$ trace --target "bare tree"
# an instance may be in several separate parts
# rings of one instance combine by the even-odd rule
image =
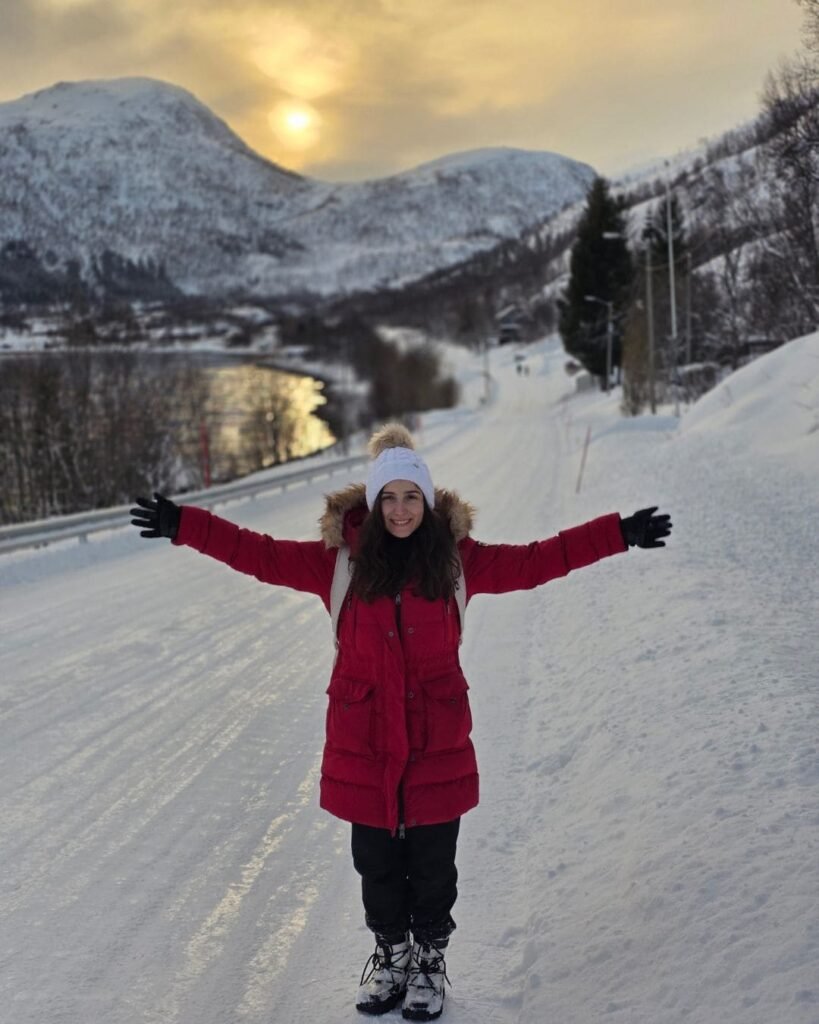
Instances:
[[[806,51],[819,59],[819,0],[795,0],[805,12],[804,33],[804,39]]]
[[[626,317],[623,338],[623,388],[622,411],[628,415],[637,416],[644,410],[650,399],[648,322],[645,303],[639,299],[631,304]]]
[[[185,440],[203,400],[203,383],[197,371],[186,366],[157,368],[155,361],[144,360],[131,353],[73,350],[61,353],[33,355],[6,360],[0,380],[0,477],[5,482],[0,492],[0,522],[13,522],[122,503],[151,486],[175,488],[183,477],[196,483],[197,454]]]
[[[765,177],[770,182],[769,223],[757,262],[757,271],[775,276],[780,292],[789,296],[787,308],[781,311],[790,337],[815,329],[819,319],[819,83],[816,61],[808,56],[795,59],[783,65],[777,73],[769,76],[764,93],[765,115],[772,130],[769,140],[760,149],[760,159]]]
[[[755,240],[770,230],[767,213],[763,213],[755,197],[757,179],[754,164],[739,157],[727,165],[714,164],[705,169],[694,186],[693,193],[701,222],[706,226],[708,263],[706,272],[715,288],[709,287],[698,289],[706,299],[711,329],[719,339],[706,346],[701,354],[728,363],[735,369],[744,353],[751,326],[749,318],[750,296],[753,286],[749,273],[749,252]]]

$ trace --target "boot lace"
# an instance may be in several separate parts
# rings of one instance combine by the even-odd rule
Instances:
[[[409,984],[417,988],[427,988],[435,992],[439,991],[435,980],[442,977],[451,988],[451,983],[446,973],[444,951],[431,944],[413,948],[412,959],[408,980]]]
[[[383,944],[379,943],[365,964],[362,973],[360,985],[365,985],[374,975],[383,970],[389,970],[392,982],[400,981],[401,969],[392,963],[393,949],[389,944]],[[395,976],[398,971],[398,977]]]

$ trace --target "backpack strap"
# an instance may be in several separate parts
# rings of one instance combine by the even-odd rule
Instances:
[[[340,613],[349,588],[351,575],[350,558],[350,550],[348,545],[342,544],[338,549],[330,593],[330,610],[333,638],[337,645],[337,632]],[[462,642],[465,625],[465,616],[467,599],[463,565],[459,557],[459,571],[454,584],[454,595],[459,614],[461,637]]]
[[[338,549],[330,595],[330,612],[332,624],[332,632],[333,638],[337,645],[337,629],[340,612],[350,584],[350,547],[343,543]]]
[[[463,564],[458,554],[459,571],[454,584],[454,594],[459,614],[460,626],[460,639],[459,643],[462,643],[465,629],[465,617],[467,601],[466,586]]]

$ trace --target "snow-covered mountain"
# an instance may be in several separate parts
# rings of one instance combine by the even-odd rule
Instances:
[[[454,155],[389,178],[353,184],[331,184],[301,177],[258,156],[191,94],[178,87],[141,77],[108,81],[63,83],[0,106],[0,250],[10,242],[27,242],[45,268],[55,272],[75,258],[86,275],[106,249],[130,260],[163,263],[172,282],[185,291],[224,294],[241,291],[264,296],[310,293],[328,296],[395,285],[458,262],[540,223],[583,196],[595,173],[591,167],[551,153],[496,148]]]

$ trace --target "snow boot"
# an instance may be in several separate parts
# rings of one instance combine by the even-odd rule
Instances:
[[[408,935],[401,941],[391,943],[381,936],[376,935],[376,949],[365,965],[362,974],[355,1008],[364,1014],[379,1015],[389,1012],[403,999],[406,988],[408,971],[410,966],[411,948]]]
[[[442,943],[416,941],[413,946],[402,1013],[404,1020],[427,1021],[436,1019],[442,1015],[445,991],[444,984],[449,982],[446,972],[444,956],[446,941]]]

